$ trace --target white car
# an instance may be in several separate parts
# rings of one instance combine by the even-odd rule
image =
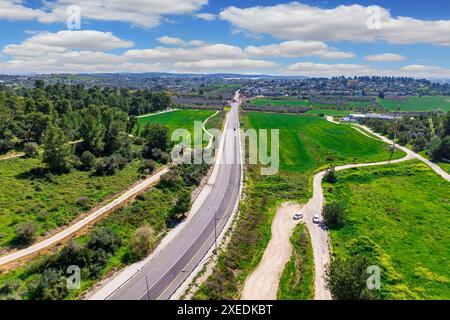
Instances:
[[[315,215],[313,218],[313,223],[317,223],[316,224],[320,223],[320,219],[319,215]]]
[[[299,220],[303,218],[303,214],[300,212],[296,213],[295,213],[293,217],[294,220]]]

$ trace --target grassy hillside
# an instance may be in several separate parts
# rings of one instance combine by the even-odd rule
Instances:
[[[39,173],[39,168],[43,169],[45,167],[40,158],[20,158],[0,162],[0,250],[11,243],[15,235],[16,226],[22,222],[30,220],[36,221],[39,225],[38,234],[43,235],[47,232],[69,223],[75,218],[89,209],[76,203],[78,198],[87,197],[91,207],[115,193],[123,190],[138,180],[141,175],[139,171],[140,165],[139,161],[134,161],[123,169],[112,176],[97,176],[89,172],[74,170],[67,174],[57,175]]]
[[[379,100],[382,106],[392,111],[396,111],[399,105],[401,112],[416,111],[427,111],[441,109],[445,111],[445,112],[450,110],[450,96],[428,96],[418,97],[415,96],[411,97],[404,97],[392,99],[381,99]]]
[[[348,170],[339,173],[338,183],[332,185],[324,183],[326,201],[340,200],[347,209],[348,213],[342,228],[331,231],[333,251],[339,256],[345,257],[359,253],[365,255],[382,268],[381,291],[382,296],[387,299],[450,299],[450,270],[447,265],[450,258],[450,201],[450,184],[419,162],[409,162],[401,164],[387,166]]]
[[[296,201],[304,204],[311,196],[311,179],[316,169],[333,164],[342,164],[352,162],[360,162],[386,160],[388,156],[387,146],[365,136],[348,126],[333,124],[317,117],[309,117],[298,115],[248,112],[240,116],[244,128],[266,129],[275,128],[280,128],[280,139],[281,167],[278,174],[270,176],[261,176],[258,165],[247,165],[246,178],[245,198],[240,207],[240,215],[236,223],[235,230],[229,242],[228,249],[220,254],[218,263],[212,275],[201,287],[195,297],[199,299],[238,299],[246,278],[259,263],[266,247],[271,237],[271,225],[277,208],[283,201]],[[285,291],[285,296],[298,293]],[[395,157],[402,157],[403,153],[397,153]]]

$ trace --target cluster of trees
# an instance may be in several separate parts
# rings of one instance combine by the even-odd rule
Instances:
[[[392,139],[397,135],[398,143],[402,145],[411,145],[416,152],[425,151],[435,161],[450,162],[450,111],[447,114],[433,113],[410,118],[408,117],[398,120],[387,121],[378,119],[366,119],[362,122],[376,131],[385,135]]]
[[[81,85],[72,86],[58,83],[53,85],[46,86],[43,80],[37,80],[33,88],[20,87],[15,89],[0,87],[0,152],[5,152],[18,147],[23,147],[25,143],[32,142],[39,144],[43,143],[46,131],[51,124],[61,129],[69,141],[74,141],[87,134],[86,130],[94,129],[91,123],[106,107],[111,114],[111,119],[107,119],[107,114],[102,115],[103,127],[97,128],[97,135],[94,140],[87,141],[88,146],[93,148],[94,153],[111,152],[110,147],[114,148],[114,140],[110,140],[113,145],[105,143],[102,147],[95,139],[102,139],[99,134],[104,133],[114,135],[118,130],[132,131],[136,121],[132,116],[130,121],[125,121],[119,125],[119,120],[123,120],[128,115],[134,116],[142,114],[170,108],[171,104],[171,97],[168,93],[145,90],[137,90],[93,87],[88,89]]]

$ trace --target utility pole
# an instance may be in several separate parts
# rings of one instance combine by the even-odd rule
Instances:
[[[137,271],[143,274],[145,278],[147,291],[147,299],[149,302],[150,298],[149,286],[147,274],[143,273],[141,268],[138,268]]]

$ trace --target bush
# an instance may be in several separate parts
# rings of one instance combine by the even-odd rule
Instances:
[[[163,164],[167,164],[170,160],[170,158],[169,154],[161,150],[162,149],[154,148],[148,151],[148,146],[144,147],[143,155],[145,159],[146,158],[151,159]]]
[[[60,268],[64,270],[71,265],[75,265],[81,268],[85,266],[89,266],[91,263],[91,255],[88,249],[84,245],[80,244],[73,240],[71,240],[61,251],[58,256],[56,265],[60,267]]]
[[[144,160],[143,163],[142,167],[142,171],[146,174],[150,174],[151,173],[155,170],[156,166],[156,165],[155,161],[151,160]]]
[[[29,143],[25,143],[23,147],[24,148],[24,152],[26,157],[34,157],[38,155],[39,153],[39,151],[37,143],[33,142],[27,142]]]
[[[177,214],[185,214],[190,210],[191,206],[191,194],[189,190],[183,190],[179,195],[174,206],[174,213]]]
[[[96,161],[96,157],[89,151],[84,151],[80,159],[83,169],[88,171],[92,169],[95,165]]]
[[[77,205],[85,210],[89,209],[91,207],[90,200],[88,197],[79,197],[76,201],[76,203]]]
[[[324,176],[324,180],[329,183],[336,183],[337,181],[337,176],[334,165],[327,170],[327,171]]]
[[[32,298],[39,300],[62,300],[67,296],[68,292],[66,278],[62,276],[61,272],[55,269],[46,269],[41,276],[37,286],[32,292]]]
[[[450,160],[450,136],[448,136],[443,139],[439,141],[435,141],[437,142],[431,147],[431,155],[433,160],[436,161],[446,161]]]
[[[36,236],[36,233],[39,227],[37,223],[33,221],[29,221],[22,223],[17,226],[16,231],[15,242],[20,245],[27,245],[31,243],[35,240]]]
[[[89,239],[87,245],[88,248],[95,251],[102,250],[108,253],[114,253],[120,246],[122,242],[121,238],[117,234],[117,233],[110,229],[106,228],[99,228],[92,231],[89,235]]]
[[[118,154],[111,155],[113,156],[102,158],[96,165],[96,169],[95,171],[97,175],[102,175],[100,176],[109,175],[113,175],[115,174],[117,170],[122,170],[125,166],[127,162],[123,157]]]
[[[327,204],[324,206],[322,214],[324,218],[324,220],[328,227],[333,228],[338,228],[342,225],[345,215],[345,209],[340,202],[333,202],[329,204]]]
[[[162,188],[174,189],[179,187],[182,181],[180,176],[177,170],[170,170],[170,171],[161,176],[160,181],[158,185],[161,189]]]
[[[341,258],[334,258],[326,267],[325,276],[326,286],[329,290],[334,300],[367,300],[374,299],[378,296],[372,292],[368,290],[366,281],[368,277],[367,271],[367,267],[370,266],[368,259],[361,255],[357,255],[345,260]]]
[[[130,253],[133,260],[139,260],[149,255],[153,247],[154,240],[154,229],[149,226],[144,226],[137,229],[134,233],[131,239],[130,244]]]

